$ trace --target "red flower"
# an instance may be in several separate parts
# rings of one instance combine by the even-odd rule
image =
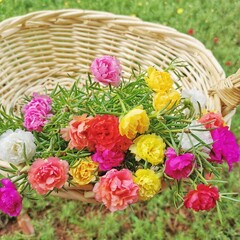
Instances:
[[[194,29],[190,28],[187,32],[189,35],[193,35],[195,33]]]
[[[232,63],[230,61],[226,61],[228,62],[225,62],[226,67],[227,66],[231,66]]]
[[[213,40],[213,41],[216,45],[219,41],[219,38],[218,37],[214,37]]]
[[[119,135],[118,140],[117,140],[113,150],[116,151],[125,151],[123,152],[127,151],[132,144],[133,143],[132,140],[129,139],[125,136],[123,136]]]
[[[215,207],[216,205],[216,201],[219,200],[219,193],[217,187],[207,186],[203,184],[199,184],[196,190],[191,190],[184,198],[184,206],[187,208],[191,208],[196,211],[204,210],[208,211]]]
[[[120,151],[125,151],[128,149],[132,142],[128,139],[127,138],[120,135],[119,128],[119,120],[116,116],[110,115],[98,115],[91,119],[88,123],[89,127],[87,131],[87,137],[90,142],[94,144],[95,148],[96,148],[100,151],[103,151],[107,149],[109,150]]]

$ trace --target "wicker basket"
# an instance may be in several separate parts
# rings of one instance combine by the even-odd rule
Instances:
[[[78,77],[89,72],[89,67],[94,57],[105,55],[114,55],[120,60],[126,77],[130,75],[131,69],[139,64],[144,68],[154,65],[164,68],[175,58],[188,62],[188,67],[180,69],[183,75],[182,86],[188,89],[195,88],[202,91],[207,97],[207,107],[221,112],[229,126],[235,109],[240,102],[240,71],[225,80],[225,73],[210,51],[206,49],[202,43],[192,37],[165,26],[158,24],[144,22],[137,18],[122,16],[104,12],[77,10],[61,10],[59,11],[42,11],[8,19],[0,23],[0,94],[2,103],[8,111],[12,106],[17,108],[19,101],[23,95],[38,91],[50,90],[59,82],[64,86],[71,86],[72,80],[68,76]],[[92,186],[88,185],[80,189],[68,188],[68,192],[61,191],[56,195],[72,199],[77,199],[82,201],[93,202],[91,190]]]

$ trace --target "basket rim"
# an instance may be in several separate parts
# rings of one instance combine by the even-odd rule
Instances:
[[[214,79],[215,85],[208,82],[205,83],[209,86],[203,91],[214,100],[218,106],[217,109],[222,112],[223,108],[223,105],[220,106],[220,100],[227,100],[224,96],[215,91],[215,86],[219,85],[223,85],[224,95],[228,96],[229,93],[225,94],[224,80],[226,80],[225,73],[223,69],[211,51],[199,40],[194,37],[179,31],[175,28],[163,25],[160,23],[156,23],[145,21],[137,17],[117,14],[105,11],[90,10],[82,9],[61,9],[59,10],[44,10],[31,12],[23,15],[8,18],[0,22],[0,42],[8,41],[9,37],[14,40],[14,34],[18,35],[18,32],[35,29],[39,27],[45,27],[57,25],[61,27],[69,26],[70,30],[76,23],[76,25],[80,24],[89,25],[93,24],[100,25],[107,29],[111,29],[121,31],[122,29],[125,34],[129,33],[137,37],[146,36],[157,41],[164,41],[169,45],[171,45],[175,48],[179,48],[179,51],[188,52],[193,56],[199,57],[204,64],[203,68],[208,72],[208,76]],[[235,111],[235,98],[234,100],[234,104],[230,104],[230,106],[224,110],[229,122]],[[237,86],[239,80],[237,79],[231,86]],[[232,89],[230,89],[230,95],[232,93]]]
[[[144,31],[148,34],[160,35],[165,34],[174,38],[178,40],[178,42],[183,43],[195,48],[200,52],[205,54],[208,59],[211,59],[212,65],[216,68],[219,73],[219,78],[224,80],[226,76],[223,69],[211,51],[199,40],[193,37],[179,31],[175,28],[156,23],[145,21],[137,17],[130,16],[118,14],[113,13],[105,11],[90,10],[76,9],[61,9],[59,10],[44,10],[31,12],[24,15],[17,16],[6,19],[0,22],[0,39],[3,39],[24,27],[28,26],[31,21],[47,21],[53,23],[57,23],[62,19],[69,20],[76,19],[80,19],[86,21],[103,21],[110,25],[113,24],[128,26],[129,30],[137,33],[139,30],[140,32]]]

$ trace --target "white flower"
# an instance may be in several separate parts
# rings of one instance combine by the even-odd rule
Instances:
[[[189,99],[192,103],[196,113],[199,113],[199,104],[201,108],[205,108],[206,100],[206,96],[200,91],[196,89],[183,89],[182,93],[182,97],[185,98]]]
[[[178,138],[181,142],[181,147],[185,150],[187,150],[194,146],[196,146],[200,144],[202,145],[202,143],[193,136],[194,135],[198,138],[202,140],[205,144],[212,144],[213,142],[210,131],[206,130],[206,129],[202,124],[195,120],[189,125],[188,129],[189,129],[191,133],[184,133],[178,134]],[[205,146],[202,146],[202,150],[206,153],[210,153],[211,150]],[[193,135],[191,135],[192,132]]]
[[[29,160],[35,155],[36,150],[36,146],[34,142],[34,137],[32,133],[30,132],[24,131],[20,129],[18,129],[14,131],[12,130],[8,130],[0,136],[0,160],[15,164],[16,165],[25,162],[26,159]]]

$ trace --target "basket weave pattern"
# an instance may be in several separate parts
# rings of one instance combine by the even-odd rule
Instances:
[[[0,23],[0,94],[2,103],[8,110],[13,107],[17,107],[23,95],[31,95],[33,91],[42,92],[46,89],[50,91],[59,83],[63,86],[71,86],[74,80],[68,77],[77,77],[89,72],[89,66],[95,57],[105,55],[112,55],[117,57],[123,66],[124,76],[129,76],[133,67],[138,68],[139,63],[144,70],[151,65],[158,66],[163,69],[167,67],[171,61],[177,58],[186,62],[189,66],[179,69],[183,76],[182,87],[189,89],[195,88],[202,91],[207,98],[207,108],[221,112],[224,116],[226,122],[230,124],[235,108],[240,102],[240,71],[227,79],[223,70],[212,54],[202,43],[190,36],[180,33],[174,29],[158,24],[144,22],[137,18],[123,16],[102,12],[78,10],[62,10],[58,11],[46,11],[36,12],[22,16],[8,19]],[[85,200],[82,196],[91,197],[87,190],[91,190],[91,186],[83,186],[83,192],[70,188],[68,193],[60,192],[60,196],[74,199]]]

